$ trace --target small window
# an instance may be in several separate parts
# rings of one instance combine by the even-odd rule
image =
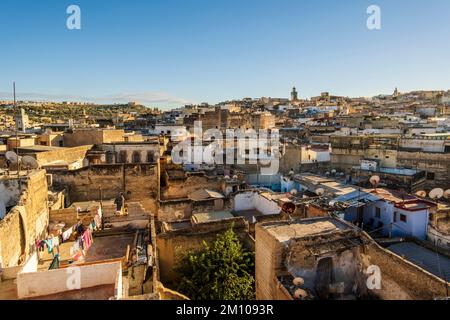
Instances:
[[[397,212],[394,212],[393,219],[394,222],[397,222]]]
[[[387,159],[389,159],[389,156],[384,157]]]
[[[400,214],[400,221],[407,223],[405,222],[407,222],[407,218],[406,215],[402,214]]]
[[[376,209],[375,217],[377,218],[381,218],[381,209],[378,207],[374,208]]]
[[[435,178],[435,174],[432,172],[427,172],[427,180],[434,180]]]

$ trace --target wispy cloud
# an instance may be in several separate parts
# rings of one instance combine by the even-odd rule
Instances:
[[[17,100],[53,101],[60,102],[60,101],[89,102],[102,104],[103,103],[129,103],[127,102],[135,101],[146,106],[171,107],[192,103],[193,101],[173,96],[164,92],[141,92],[137,93],[115,94],[95,97],[75,95],[65,94],[54,94],[23,92],[17,94]],[[12,96],[11,92],[0,92],[0,99],[11,100]]]

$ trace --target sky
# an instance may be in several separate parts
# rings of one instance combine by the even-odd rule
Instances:
[[[292,86],[296,86],[300,97],[307,98],[328,91],[333,94],[353,97],[392,93],[396,86],[402,92],[423,89],[450,90],[450,1],[446,0],[233,0],[18,0],[0,0],[0,99],[11,99],[12,81],[16,82],[18,99],[68,101],[117,102],[137,101],[146,105],[165,108],[181,106],[188,103],[217,102],[248,97],[289,97]],[[79,5],[81,12],[81,30],[69,30],[65,24],[70,15],[66,13],[68,5]],[[381,30],[367,29],[367,7],[374,4],[381,8]]]

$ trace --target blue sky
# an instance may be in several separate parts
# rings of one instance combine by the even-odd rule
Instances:
[[[107,0],[1,0],[0,5],[0,98],[11,98],[11,83],[16,80],[19,99],[81,100],[117,102],[137,100],[149,105],[164,107],[178,106],[188,102],[215,102],[244,97],[288,97],[292,86],[296,86],[302,98],[317,95],[322,91],[349,96],[369,96],[381,93],[391,93],[396,85],[402,91],[421,89],[450,89],[450,1],[446,0],[308,0]],[[374,3],[381,7],[382,30],[371,31],[366,28],[367,7]],[[67,30],[66,25],[66,9],[71,3],[81,7],[81,30]]]

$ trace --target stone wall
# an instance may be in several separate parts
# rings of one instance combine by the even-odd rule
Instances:
[[[48,190],[45,170],[30,172],[22,187],[22,192],[18,204],[8,213],[4,219],[0,221],[0,266],[7,267],[15,266],[25,261],[26,257],[35,250],[35,240],[44,236],[47,232],[48,220]]]
[[[102,191],[102,199],[107,200],[114,199],[120,192],[124,193],[126,201],[140,202],[149,213],[157,213],[157,200],[156,202],[158,188],[157,167],[151,164],[118,164],[114,165],[97,165],[71,171],[53,171],[53,184],[57,187],[67,187],[70,202],[74,202],[91,201],[100,199],[100,186]]]
[[[88,145],[84,146],[71,148],[63,148],[59,150],[51,151],[36,153],[35,157],[41,165],[44,165],[56,161],[64,161],[69,163],[84,159],[87,153],[92,147],[92,145]]]

